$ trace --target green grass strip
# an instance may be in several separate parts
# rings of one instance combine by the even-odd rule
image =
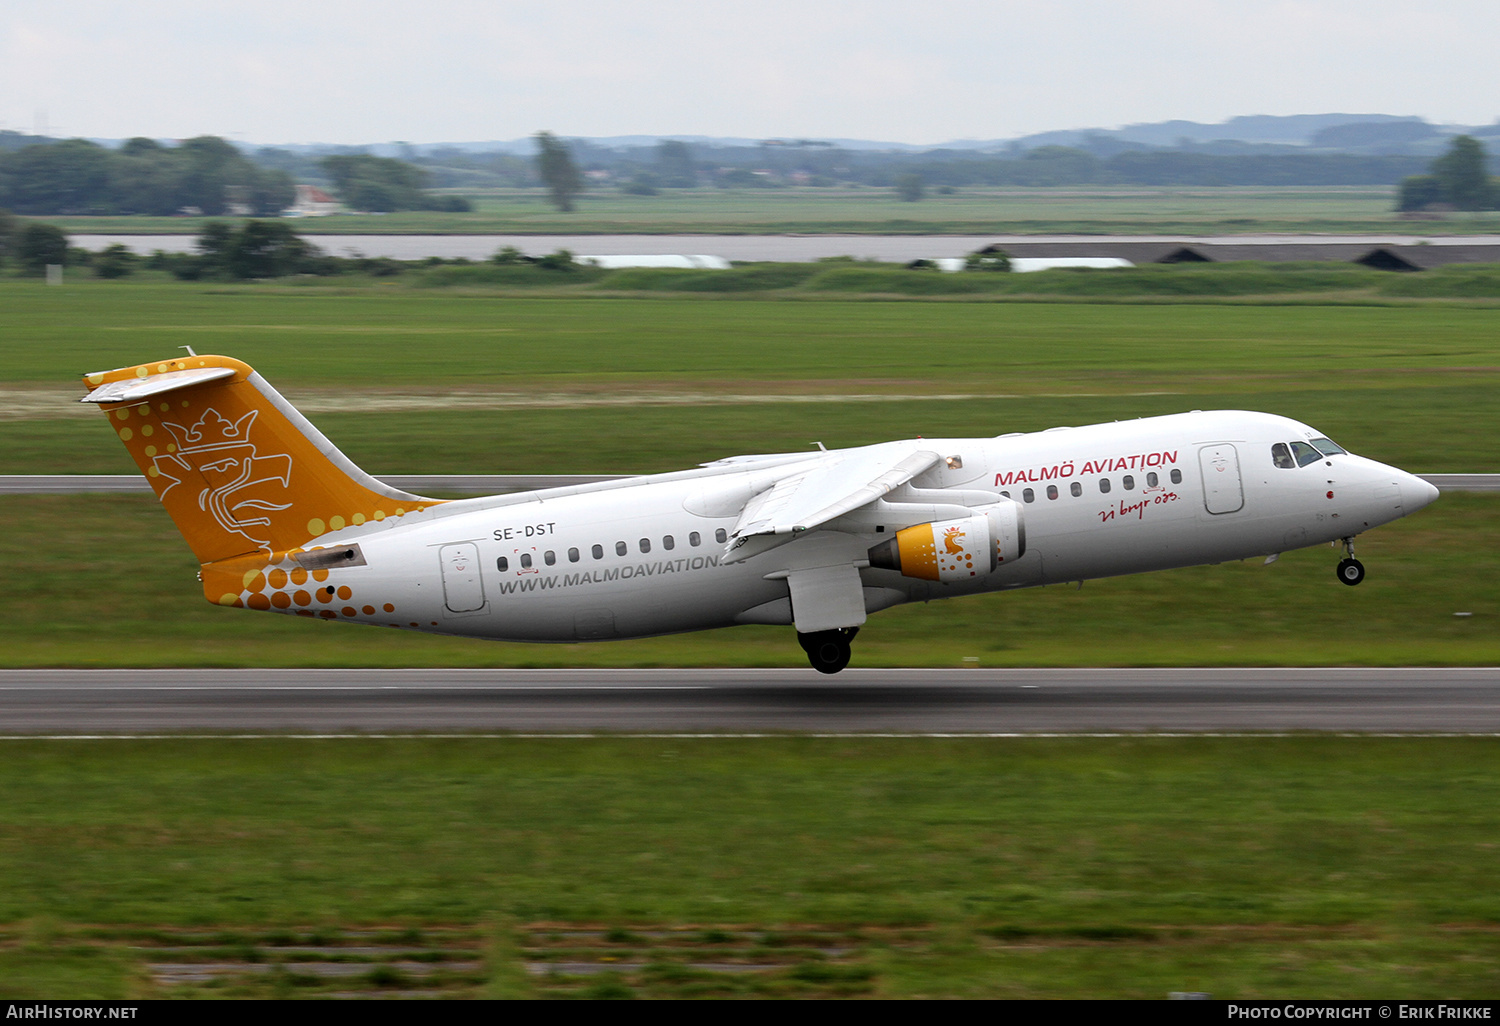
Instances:
[[[1219,738],[1215,739],[683,739],[5,741],[0,766],[0,920],[11,939],[0,947],[0,997],[140,991],[122,957],[82,943],[82,927],[317,929],[551,922],[619,925],[622,941],[644,926],[751,924],[767,930],[809,924],[891,931],[855,943],[858,975],[882,996],[1164,996],[1168,990],[1205,990],[1217,997],[1491,996],[1499,983],[1500,902],[1495,891],[1500,762],[1492,739]],[[490,955],[491,972],[503,973],[515,950]]]

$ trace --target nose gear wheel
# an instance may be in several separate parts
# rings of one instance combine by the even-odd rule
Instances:
[[[1336,575],[1341,583],[1350,586],[1358,585],[1364,580],[1366,571],[1363,564],[1354,557],[1353,536],[1342,539],[1346,552],[1346,557],[1337,564]]]

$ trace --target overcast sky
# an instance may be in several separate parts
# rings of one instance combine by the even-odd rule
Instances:
[[[109,0],[0,0],[0,128],[94,137],[223,135],[247,143],[511,140],[544,129],[566,136],[649,134],[873,139],[923,144],[959,139],[997,139],[1054,129],[1117,126],[1177,118],[1216,123],[1236,115],[1341,112],[1417,115],[1442,123],[1488,124],[1500,114],[1500,6],[1490,0],[951,0],[930,5],[908,0],[565,0],[425,0],[419,3],[382,0]]]

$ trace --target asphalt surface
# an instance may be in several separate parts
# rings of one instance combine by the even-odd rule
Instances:
[[[392,475],[381,478],[394,487],[418,494],[494,494],[619,479],[631,475]],[[135,475],[0,475],[0,494],[147,493],[151,490],[146,478]],[[1443,491],[1500,491],[1500,474],[1418,474]]]
[[[803,670],[0,670],[0,736],[192,733],[726,733],[800,732],[908,734],[1322,732],[1391,733],[1500,733],[1500,668],[1041,670],[848,670],[832,678]]]

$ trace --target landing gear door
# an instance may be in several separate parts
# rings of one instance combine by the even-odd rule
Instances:
[[[1239,464],[1235,447],[1227,443],[1205,446],[1200,449],[1200,469],[1203,482],[1205,506],[1209,514],[1224,514],[1236,512],[1243,508],[1244,500]]]
[[[866,614],[863,586],[858,570],[851,564],[792,571],[787,577],[796,630],[803,634],[860,626],[865,622]]]
[[[474,543],[458,543],[442,546],[440,552],[441,573],[446,607],[452,614],[479,611],[486,605],[480,573],[479,557],[477,547]]]

